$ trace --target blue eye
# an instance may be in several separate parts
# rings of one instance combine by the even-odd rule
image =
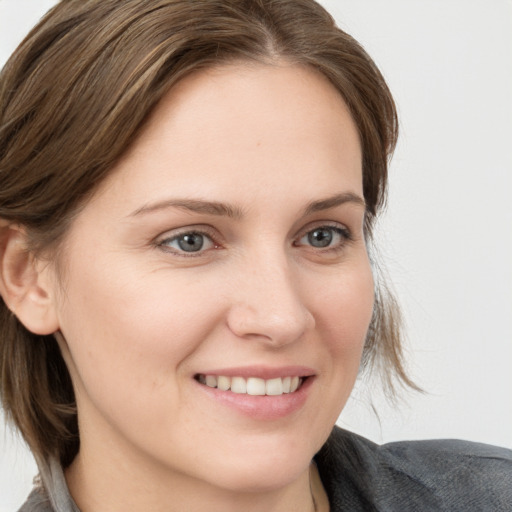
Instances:
[[[159,243],[160,246],[165,247],[169,247],[178,252],[195,253],[214,247],[214,244],[210,237],[202,233],[196,232],[186,232],[171,238],[168,238]]]
[[[348,230],[339,227],[327,226],[321,226],[309,231],[299,239],[298,245],[308,245],[315,248],[328,248],[341,246],[344,242],[350,238]]]

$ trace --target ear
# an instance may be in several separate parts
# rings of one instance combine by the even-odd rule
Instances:
[[[6,225],[2,222],[0,226],[0,293],[6,305],[29,331],[41,335],[47,335],[55,332],[59,329],[54,300],[54,278],[47,262],[36,259],[34,255],[27,250],[27,239],[25,231],[20,226]]]

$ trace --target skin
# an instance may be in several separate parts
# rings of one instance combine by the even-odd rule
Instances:
[[[191,75],[176,85],[158,106],[140,136],[75,220],[64,242],[60,272],[44,267],[40,281],[47,289],[62,349],[76,389],[82,449],[66,474],[73,497],[83,512],[125,510],[183,511],[311,511],[310,460],[326,440],[351,391],[358,372],[362,350],[373,307],[373,282],[363,234],[362,156],[356,127],[341,97],[325,78],[310,69],[282,63],[272,65],[235,64]],[[197,372],[252,365],[272,368],[300,364],[315,371],[304,405],[292,413],[275,419],[258,419],[210,398],[194,378]],[[204,248],[192,255],[179,249],[177,234],[204,232]],[[166,204],[170,201],[218,202],[230,206],[222,211],[198,211]],[[315,247],[307,234],[324,225],[334,238],[328,247]],[[342,204],[322,204],[312,211],[307,206],[335,196],[346,198]]]

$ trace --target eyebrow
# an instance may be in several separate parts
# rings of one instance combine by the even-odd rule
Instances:
[[[202,200],[198,199],[168,199],[147,205],[145,205],[131,213],[130,217],[146,214],[170,208],[176,208],[188,210],[192,212],[220,216],[225,216],[236,219],[241,219],[244,215],[243,210],[238,206],[220,202]],[[345,192],[323,199],[311,202],[304,209],[303,216],[337,207],[347,203],[353,203],[363,208],[366,208],[366,204],[363,198],[356,194],[351,192]]]
[[[169,208],[176,208],[188,210],[192,212],[200,213],[219,216],[225,216],[236,219],[243,217],[243,212],[240,208],[224,203],[219,202],[194,199],[168,199],[141,207],[130,214],[130,216],[136,216],[141,214],[145,214]]]
[[[366,203],[362,197],[352,192],[344,192],[346,193],[337,194],[327,198],[309,203],[304,212],[304,216],[314,213],[330,209],[348,203],[352,203],[366,209]]]

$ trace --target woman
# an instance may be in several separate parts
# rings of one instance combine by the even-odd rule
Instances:
[[[323,8],[308,0],[254,1],[101,1],[59,3],[21,45],[1,74],[0,157],[2,399],[6,411],[23,434],[38,461],[42,481],[21,510],[251,510],[255,511],[396,510],[508,510],[512,505],[510,485],[512,457],[508,450],[454,442],[403,443],[381,447],[333,427],[361,368],[385,367],[384,381],[411,384],[403,370],[396,307],[373,272],[370,255],[372,228],[385,198],[388,160],[396,141],[397,125],[393,100],[379,71],[358,44],[335,26]]]

